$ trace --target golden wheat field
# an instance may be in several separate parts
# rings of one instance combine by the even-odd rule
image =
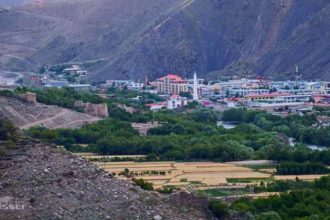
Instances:
[[[156,188],[167,186],[183,186],[191,184],[201,184],[207,186],[217,186],[227,184],[227,179],[230,178],[237,179],[256,178],[265,179],[270,178],[271,174],[254,171],[248,168],[234,164],[226,163],[202,162],[191,162],[187,163],[171,162],[144,162],[140,163],[136,162],[97,162],[96,164],[101,168],[112,173],[120,174],[127,168],[132,175],[136,178],[141,178],[149,182],[152,182]],[[125,178],[122,175],[121,178]]]

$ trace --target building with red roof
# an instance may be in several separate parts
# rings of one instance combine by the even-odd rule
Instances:
[[[158,79],[157,79],[156,83],[157,91],[164,94],[178,94],[181,92],[188,92],[188,85],[187,81],[182,79],[181,77],[174,74],[169,74],[167,75],[162,77]]]

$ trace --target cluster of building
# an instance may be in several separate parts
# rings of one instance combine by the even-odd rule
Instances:
[[[244,107],[253,108],[276,109],[289,109],[293,108],[308,109],[315,105],[330,106],[330,82],[320,81],[311,82],[302,80],[292,81],[270,81],[258,76],[256,79],[243,79],[223,81],[213,81],[207,82],[202,79],[198,79],[195,73],[194,78],[185,80],[178,76],[173,74],[169,74],[156,80],[157,81],[151,83],[159,94],[169,95],[166,102],[160,103],[149,104],[150,108],[154,110],[162,108],[174,109],[186,105],[191,100],[195,100],[206,106],[217,107],[221,105],[225,107]],[[181,94],[190,94],[191,98],[182,97]]]
[[[156,89],[157,93],[167,96],[166,102],[158,103],[148,104],[151,110],[158,110],[162,108],[173,109],[179,108],[187,105],[189,100],[187,96],[193,95],[191,100],[197,101],[199,99],[198,94],[198,80],[195,72],[192,84],[187,80],[182,79],[181,77],[173,74],[169,74],[158,79],[154,82],[149,83]]]
[[[224,108],[232,107],[265,108],[271,108],[292,107],[306,105],[330,105],[330,82],[320,81],[316,81],[312,82],[303,80],[287,81],[273,81],[258,77],[254,79],[248,79],[244,78],[224,81],[206,81],[203,79],[198,79],[195,72],[193,79],[186,79],[174,74],[168,74],[150,83],[147,77],[144,81],[122,80],[108,80],[104,83],[94,87],[89,84],[74,83],[70,83],[68,79],[74,77],[82,79],[89,73],[78,65],[74,65],[64,69],[59,73],[55,73],[48,70],[41,74],[23,74],[22,86],[31,87],[68,87],[80,91],[96,90],[108,98],[111,98],[108,92],[110,88],[126,89],[134,91],[157,94],[165,98],[163,102],[155,102],[147,105],[152,110],[158,110],[162,108],[173,109],[179,108],[185,106],[191,101],[197,101],[203,105],[218,108],[221,106]],[[86,105],[85,109],[90,109],[89,105]],[[139,96],[135,98],[139,101]]]
[[[219,82],[219,88],[220,100],[224,101],[231,107],[239,106],[254,107],[270,107],[297,106],[314,104],[330,104],[329,100],[330,96],[330,83],[321,81],[316,82],[300,81],[267,81],[263,79],[258,79],[252,80],[245,79],[237,81],[230,81],[223,83]]]
[[[290,108],[311,105],[330,105],[330,82],[319,81],[313,82],[301,80],[297,81],[274,81],[266,80],[262,77],[258,77],[254,79],[248,79],[244,78],[240,79],[223,81],[211,81],[207,82],[202,79],[198,79],[195,73],[193,79],[186,79],[174,74],[169,74],[159,78],[153,82],[136,82],[128,80],[112,80],[100,85],[101,89],[106,89],[110,87],[122,88],[126,88],[130,90],[141,91],[158,94],[166,98],[166,101],[162,102],[147,104],[151,110],[158,110],[163,108],[172,109],[179,108],[194,100],[199,102],[205,106],[216,107],[221,106],[225,108],[234,107],[263,108],[269,109]]]
[[[41,87],[50,88],[58,88],[67,87],[75,89],[77,91],[88,91],[92,89],[91,84],[85,83],[79,83],[84,80],[88,73],[87,70],[83,69],[78,65],[73,65],[70,67],[66,68],[61,71],[57,72],[52,71],[46,68],[45,72],[41,74],[31,73],[27,73],[23,74],[22,85],[28,87],[43,88]]]

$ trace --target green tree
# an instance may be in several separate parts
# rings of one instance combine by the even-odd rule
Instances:
[[[225,217],[229,214],[229,206],[224,203],[218,200],[212,200],[210,201],[209,202],[209,207],[212,212],[217,218],[221,219]]]

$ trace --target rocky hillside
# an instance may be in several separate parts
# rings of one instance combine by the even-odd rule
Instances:
[[[177,72],[188,77],[196,69],[201,76],[216,78],[222,75],[253,75],[260,74],[272,78],[292,78],[295,65],[299,65],[304,78],[309,79],[330,79],[330,57],[329,53],[330,27],[330,2],[326,0],[311,1],[307,0],[241,0],[237,1],[225,0],[91,0],[76,1],[72,0],[64,2],[25,6],[0,11],[0,50],[0,68],[18,70],[24,68],[36,69],[42,64],[85,63],[94,74],[92,78],[96,79],[121,78],[141,78],[145,75],[154,78],[168,72]]]
[[[8,97],[4,97],[0,96],[0,118],[5,118],[11,121],[18,127],[22,129],[27,129],[34,126],[41,126],[48,128],[77,128],[89,123],[93,123],[101,119],[87,114],[86,114],[63,108],[57,106],[47,105],[39,103],[35,105],[25,102],[17,98]]]
[[[4,142],[0,142],[0,203],[2,208],[12,204],[13,210],[0,209],[0,219],[10,220],[15,219],[118,219],[175,220],[214,219],[207,210],[200,205],[188,205],[189,201],[180,201],[180,197],[173,195],[169,197],[158,193],[145,191],[125,181],[117,179],[85,160],[74,156],[52,146],[48,146],[44,143],[22,137],[15,146],[11,145],[6,147]]]

